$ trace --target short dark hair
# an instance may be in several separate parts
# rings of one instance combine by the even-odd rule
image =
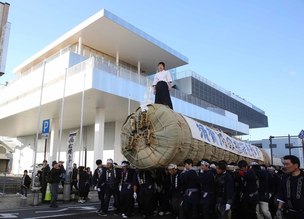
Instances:
[[[184,164],[192,164],[193,166],[193,160],[191,159],[186,159],[184,162]]]
[[[102,164],[102,160],[98,159],[97,161],[96,159],[96,165],[98,165]]]
[[[227,162],[224,160],[220,160],[222,161],[219,161],[217,165],[219,169],[224,170],[226,170],[227,166]]]
[[[163,65],[164,69],[165,67],[165,63],[164,62],[159,62],[158,65],[159,67],[159,65]]]
[[[238,167],[241,168],[249,166],[248,165],[247,161],[243,160],[242,160],[238,162]]]
[[[287,155],[282,159],[286,160],[290,160],[292,164],[298,164],[298,168],[300,168],[300,161],[298,157],[293,155]]]

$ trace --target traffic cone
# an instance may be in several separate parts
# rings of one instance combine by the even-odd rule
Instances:
[[[48,182],[47,186],[44,200],[46,201],[50,201],[51,199],[50,185]]]

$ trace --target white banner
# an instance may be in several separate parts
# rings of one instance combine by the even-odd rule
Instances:
[[[255,146],[233,138],[222,132],[218,131],[216,131],[208,127],[197,122],[196,121],[185,116],[183,116],[187,122],[189,126],[192,133],[192,137],[198,140],[209,143],[209,144],[230,152],[246,157],[264,161],[264,159],[263,155],[261,151],[258,147]]]
[[[66,173],[68,177],[72,171],[73,165],[73,149],[76,139],[77,131],[76,131],[69,133],[68,142],[67,154],[66,167]]]

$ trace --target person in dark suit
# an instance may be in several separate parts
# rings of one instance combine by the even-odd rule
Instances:
[[[171,163],[170,165],[169,163],[168,169],[170,176],[170,186],[169,190],[170,194],[170,200],[171,208],[173,215],[176,218],[184,218],[182,217],[183,213],[182,208],[180,208],[180,205],[182,201],[183,197],[183,193],[181,181],[180,176],[180,172],[179,172],[176,164]]]
[[[72,175],[71,190],[72,192],[73,188],[74,187],[77,191],[78,189],[78,185],[77,187],[78,182],[77,178],[78,172],[77,165],[75,162],[73,165]]]
[[[233,179],[230,173],[227,172],[227,162],[223,160],[222,160],[217,163],[216,170],[217,174],[215,180],[215,190],[216,204],[216,208],[218,216],[218,219],[226,219],[230,218],[231,214],[231,208],[234,192],[234,188]]]
[[[131,216],[134,209],[133,187],[134,176],[135,170],[129,168],[130,163],[127,161],[123,161],[121,164],[122,167],[120,185],[120,194],[119,198],[120,204],[119,203],[121,213],[123,218],[127,218]]]
[[[97,168],[94,170],[92,183],[94,188],[98,193],[98,195],[100,202],[100,206],[99,210],[96,211],[96,213],[102,213],[102,209],[104,208],[104,204],[105,188],[105,173],[106,169],[102,166],[102,160],[98,159],[96,162]]]
[[[57,208],[57,202],[58,190],[59,184],[61,180],[60,176],[61,172],[61,170],[59,164],[55,161],[53,161],[52,164],[52,168],[49,174],[50,176],[48,177],[50,185],[51,198],[50,207],[53,208]]]
[[[41,175],[41,179],[40,183],[42,196],[42,203],[46,202],[45,201],[44,198],[45,200],[45,195],[47,187],[47,182],[48,184],[47,177],[50,172],[50,167],[47,160],[44,160],[43,163],[43,167],[41,171],[42,171]]]
[[[102,216],[107,216],[108,209],[111,196],[113,195],[114,199],[114,204],[113,204],[116,209],[116,211],[114,212],[118,213],[119,207],[119,186],[121,175],[121,174],[120,170],[114,167],[114,163],[112,159],[107,159],[107,168],[105,172],[104,171],[105,177],[105,199],[103,211],[99,214]]]
[[[183,190],[183,198],[182,202],[183,214],[183,218],[195,219],[199,217],[199,211],[200,191],[200,187],[199,180],[197,172],[193,169],[193,160],[191,159],[186,159],[184,162],[184,166],[185,170],[182,172],[180,176]]]
[[[153,205],[154,185],[154,179],[153,179],[151,171],[147,170],[141,170],[137,169],[135,175],[134,173],[134,177],[133,198],[138,201],[139,210],[143,215],[143,217],[149,217],[152,215],[153,209]]]
[[[78,202],[81,203],[83,203],[87,200],[85,199],[86,193],[86,183],[87,183],[89,179],[89,175],[86,170],[84,166],[80,166],[78,167],[79,183],[79,198]]]
[[[244,160],[242,160],[238,162],[238,166],[240,170],[238,171],[240,182],[240,218],[256,219],[257,218],[256,209],[259,199],[258,194],[258,187],[259,181],[257,176],[254,170],[249,168],[248,163]]]
[[[27,199],[27,191],[30,187],[31,182],[31,178],[28,175],[28,171],[26,170],[24,170],[24,174],[22,178],[21,185],[21,199]]]
[[[210,171],[210,166],[209,161],[205,160],[202,160],[200,164],[201,164],[201,169],[199,173],[199,182],[201,186],[201,193],[200,204],[201,208],[200,209],[204,219],[209,219],[213,218],[214,214],[215,196],[215,175],[211,169]]]
[[[279,203],[277,212],[276,214],[277,218],[281,219],[283,214],[282,213],[284,207],[286,210],[286,218],[291,219],[304,219],[304,172],[300,168],[300,162],[299,158],[293,155],[287,155],[283,157],[284,161],[284,166],[287,173],[283,176],[277,199]]]

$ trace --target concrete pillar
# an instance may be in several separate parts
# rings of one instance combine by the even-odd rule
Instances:
[[[137,66],[138,76],[138,80],[140,84],[140,76],[141,68],[141,64],[139,60]]]
[[[51,130],[50,135],[48,140],[49,142],[48,144],[49,150],[47,148],[47,151],[49,151],[49,158],[47,159],[51,162],[50,163],[55,160],[58,161],[58,151],[60,154],[60,148],[58,147],[59,135],[58,137],[59,129],[59,119],[57,118],[53,119],[51,119]]]
[[[79,37],[78,42],[78,49],[77,53],[80,55],[82,55],[82,37]]]
[[[115,124],[115,130],[114,147],[114,160],[119,164],[125,159],[121,152],[121,130],[123,123],[123,122],[116,121]]]
[[[119,76],[119,51],[116,51],[116,64],[117,76]]]
[[[104,139],[105,121],[105,111],[103,108],[99,108],[97,109],[96,110],[95,118],[94,137],[94,164],[97,159],[101,159],[103,158],[104,144]]]

